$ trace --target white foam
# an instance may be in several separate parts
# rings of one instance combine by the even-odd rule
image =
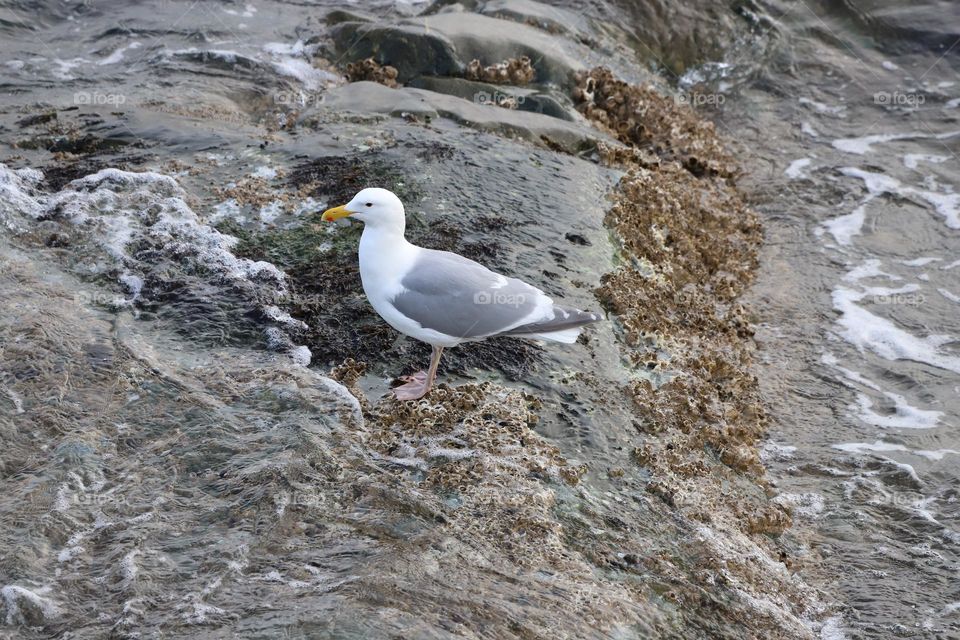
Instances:
[[[820,629],[820,640],[848,640],[842,629],[842,617],[838,615],[825,619]]]
[[[316,90],[338,82],[339,77],[329,72],[313,67],[309,61],[297,58],[284,58],[273,63],[274,68],[279,74],[295,78],[301,82],[307,90]]]
[[[819,133],[816,130],[810,123],[805,121],[801,125],[801,132],[802,132],[811,137],[815,138],[819,137]]]
[[[810,492],[801,494],[782,493],[774,498],[773,502],[789,508],[799,516],[813,519],[819,517],[825,509],[825,501],[823,496],[817,493]]]
[[[918,486],[923,484],[913,466],[909,464],[904,463],[888,458],[883,458],[885,463],[907,474]]]
[[[865,221],[866,206],[867,202],[864,202],[850,213],[824,222],[821,227],[833,236],[836,243],[842,246],[849,246],[852,242],[852,238],[861,234],[863,225]]]
[[[885,193],[896,194],[901,188],[901,184],[899,180],[881,173],[867,171],[854,167],[844,167],[839,170],[842,175],[862,179],[869,194],[878,195]]]
[[[253,17],[257,11],[256,7],[251,4],[247,4],[244,9],[243,13],[231,8],[224,7],[222,10],[229,15],[242,17],[249,18]],[[244,27],[245,25],[241,23],[239,26]]]
[[[871,197],[886,193],[905,197],[917,196],[931,204],[937,213],[943,216],[948,227],[960,230],[960,194],[953,193],[949,187],[943,193],[930,190],[926,190],[903,186],[900,181],[884,174],[867,171],[852,167],[845,167],[840,170],[843,175],[862,179],[868,191],[868,197],[862,202],[867,203]]]
[[[272,167],[264,165],[260,165],[249,175],[256,178],[262,178],[267,180],[271,180],[277,177],[278,173],[276,169]]]
[[[842,113],[846,110],[846,106],[832,106],[804,97],[800,97],[798,100],[799,103],[813,107],[817,113],[835,115],[842,117]]]
[[[312,91],[339,83],[341,79],[337,75],[314,67],[311,62],[312,53],[317,49],[315,45],[306,45],[299,40],[293,44],[279,43],[267,43],[262,49],[269,55],[271,64],[277,73],[299,80],[307,90]]]
[[[825,351],[821,357],[821,362],[830,366],[840,372],[843,376],[842,383],[845,380],[854,382],[862,385],[877,391],[882,391],[878,385],[857,372],[839,365],[839,360],[831,353]]]
[[[920,267],[925,266],[931,263],[936,261],[940,261],[941,259],[937,257],[921,257],[916,259],[901,261],[901,263],[907,266],[916,267]]]
[[[788,178],[793,179],[805,178],[807,175],[804,169],[811,164],[812,160],[811,158],[801,158],[791,162],[784,172],[784,173]]]
[[[937,288],[938,292],[945,298],[955,303],[960,303],[960,296],[957,295],[943,288]]]
[[[306,46],[301,39],[292,44],[273,42],[263,45],[263,49],[269,53],[276,55],[287,55],[285,56],[298,55],[302,56],[309,53]]]
[[[168,54],[172,56],[194,56],[199,54],[206,58],[218,59],[228,64],[236,64],[238,60],[245,60],[253,66],[257,66],[257,61],[252,58],[231,50],[201,49],[194,47],[186,49],[174,50]]]
[[[293,348],[288,352],[296,365],[307,367],[310,363],[312,358],[312,353],[307,346],[302,345]]]
[[[263,308],[263,313],[272,320],[289,326],[301,329],[307,329],[308,325],[304,322],[298,319],[293,318],[289,313],[283,311],[278,307],[274,305],[268,305]]]
[[[364,424],[364,419],[361,405],[356,397],[342,384],[328,377],[316,374],[315,379],[325,390],[344,402],[349,408],[356,425],[361,426]]]
[[[892,392],[883,392],[886,397],[894,402],[894,414],[881,414],[872,410],[873,402],[866,394],[858,394],[857,400],[859,407],[858,418],[868,424],[883,428],[914,429],[928,429],[936,427],[944,413],[939,411],[918,409],[909,404],[903,396]]]
[[[273,222],[283,214],[284,210],[284,204],[279,200],[275,200],[261,207],[259,213],[259,217],[262,222],[266,224],[269,224]]]
[[[226,615],[226,611],[221,608],[207,604],[197,598],[183,606],[184,613],[182,615],[185,622],[192,625],[201,625],[206,624],[211,616],[218,617]]]
[[[888,443],[881,440],[878,440],[873,443],[845,443],[833,445],[832,448],[849,453],[884,452],[894,452],[898,451],[907,452],[910,450],[903,445]]]
[[[294,216],[299,216],[306,214],[317,212],[321,208],[319,203],[311,197],[307,197],[305,200],[298,204],[293,213]]]
[[[960,455],[960,452],[952,449],[941,449],[939,450],[919,450],[913,451],[913,453],[932,461],[938,461],[943,459],[947,455]]]
[[[134,41],[127,45],[119,48],[114,51],[107,57],[97,63],[97,64],[101,66],[117,64],[123,60],[124,54],[127,50],[134,50],[141,47],[141,43],[137,41]]]
[[[160,184],[170,189],[177,194],[184,194],[176,180],[168,176],[154,172],[130,172],[115,168],[106,168],[97,172],[72,181],[67,187],[74,190],[81,189],[96,188],[108,183],[131,186]]]
[[[144,239],[156,251],[167,254],[172,259],[216,279],[268,289],[280,297],[287,293],[287,276],[272,263],[236,257],[231,248],[239,241],[203,223],[186,202],[188,196],[174,178],[154,172],[131,172],[109,168],[70,182],[63,190],[52,195],[34,194],[32,185],[42,178],[41,173],[31,170],[12,171],[0,164],[0,219],[14,225],[15,219],[6,217],[6,212],[14,210],[35,218],[42,215],[74,225],[112,260],[97,259],[88,266],[91,273],[120,271],[119,280],[132,297],[128,301],[118,297],[118,304],[129,304],[143,296],[142,264],[130,252],[130,246]],[[275,308],[266,310],[267,315],[285,324],[302,328],[306,325]]]
[[[878,316],[855,304],[868,295],[888,296],[917,290],[916,285],[908,285],[900,289],[871,288],[865,291],[857,291],[839,286],[832,294],[834,308],[841,314],[837,321],[842,337],[861,351],[870,351],[887,360],[909,360],[960,373],[960,357],[940,350],[943,345],[953,340],[951,336],[935,335],[919,338],[898,327],[890,320]]]
[[[144,285],[143,279],[139,276],[129,273],[124,273],[119,278],[120,281],[131,295],[132,296],[130,302],[133,302],[139,299]]]
[[[905,154],[903,157],[903,163],[908,168],[914,169],[918,168],[920,162],[942,163],[950,159],[950,156],[925,154]]]
[[[927,508],[929,504],[936,500],[936,496],[930,496],[932,497],[922,498],[913,502],[911,506],[920,516],[929,521],[936,524],[940,524],[931,511]],[[918,546],[913,546],[910,551],[919,551]]]
[[[49,587],[44,587],[32,590],[16,585],[8,585],[0,589],[0,594],[3,598],[6,610],[6,625],[30,625],[38,622],[42,624],[52,622],[59,618],[61,614],[59,606],[47,595],[51,591]],[[42,619],[38,621],[27,617],[23,610],[27,604],[35,611],[39,613]]]
[[[960,131],[932,134],[920,132],[892,133],[878,134],[854,138],[835,139],[831,143],[833,147],[841,151],[862,155],[872,151],[873,145],[892,141],[920,139],[948,139],[960,134]]]
[[[77,78],[72,74],[72,70],[80,66],[91,63],[90,61],[78,57],[68,60],[64,60],[57,58],[52,61],[55,66],[51,71],[52,75],[59,80],[73,80]]]
[[[832,146],[841,151],[862,155],[868,152],[872,151],[872,146],[876,144],[898,140],[918,138],[918,134],[910,133],[903,134],[877,134],[868,136],[853,138],[836,139],[831,142]]]
[[[65,563],[70,561],[86,551],[85,547],[79,545],[62,548],[57,556],[57,561],[60,563]]]
[[[773,460],[788,460],[793,458],[797,450],[797,446],[783,445],[770,441],[764,443],[760,450],[760,454],[762,462],[767,462]]]
[[[245,222],[246,218],[241,215],[241,209],[239,204],[234,197],[214,205],[212,215],[208,217],[208,222],[214,224],[222,220],[227,219],[233,220],[239,223]]]
[[[43,174],[39,171],[30,168],[14,170],[9,169],[6,165],[0,163],[0,222],[9,228],[14,228],[17,220],[23,215],[36,220],[45,210],[41,199],[34,197],[33,193],[36,186],[43,178]]]
[[[945,218],[947,226],[953,229],[960,229],[960,194],[950,193],[937,193],[929,191],[916,190],[911,188],[907,193],[914,193],[933,205],[936,211]]]
[[[863,279],[872,278],[884,278],[892,280],[899,280],[902,278],[886,272],[881,269],[882,262],[878,259],[868,259],[845,274],[842,279],[847,282],[857,282]]]
[[[134,549],[126,554],[121,560],[120,565],[121,574],[128,585],[135,580],[138,572],[138,567],[136,563],[136,557],[140,554],[140,550]]]

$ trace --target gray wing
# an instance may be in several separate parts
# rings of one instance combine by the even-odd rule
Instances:
[[[410,271],[400,282],[405,289],[391,301],[395,308],[424,327],[453,337],[466,339],[490,336],[507,331],[523,324],[540,320],[547,310],[552,309],[552,302],[543,292],[519,280],[497,274],[475,262],[452,253],[432,250],[424,250]]]

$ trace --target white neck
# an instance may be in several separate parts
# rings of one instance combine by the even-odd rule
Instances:
[[[419,249],[404,238],[402,227],[398,230],[395,225],[366,225],[362,234],[359,245],[359,261],[361,277],[366,295],[372,299],[376,294],[372,287],[385,287],[398,283],[402,275],[407,272],[415,260]]]

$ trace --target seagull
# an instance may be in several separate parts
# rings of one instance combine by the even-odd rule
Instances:
[[[555,304],[543,291],[523,281],[498,274],[476,262],[454,253],[418,247],[405,239],[405,211],[401,200],[391,191],[380,188],[364,188],[346,205],[328,209],[322,215],[322,221],[330,222],[349,217],[361,221],[364,227],[359,244],[359,268],[364,291],[373,308],[388,324],[401,333],[432,346],[432,354],[428,370],[404,377],[405,384],[394,388],[397,400],[417,400],[427,394],[432,387],[443,350],[465,342],[505,336],[574,343],[585,325],[599,321],[599,315]]]

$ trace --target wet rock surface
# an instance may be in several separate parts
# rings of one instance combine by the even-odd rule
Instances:
[[[262,638],[284,633],[309,637],[811,637],[825,599],[786,566],[809,551],[783,534],[791,518],[764,479],[756,448],[768,420],[753,377],[750,315],[737,301],[753,277],[761,229],[735,185],[738,167],[711,126],[654,89],[587,66],[591,23],[531,2],[484,4],[483,14],[439,11],[419,18],[330,12],[324,26],[290,8],[284,19],[313,30],[304,40],[241,55],[200,45],[146,56],[145,75],[175,74],[183,83],[180,94],[164,97],[131,81],[122,109],[70,111],[56,91],[44,95],[52,106],[17,105],[1,114],[6,155],[0,179],[0,221],[4,226],[0,290],[18,313],[0,316],[0,422],[7,448],[0,460],[9,498],[4,504],[2,574],[7,625],[28,638],[71,631],[76,637],[231,634]],[[400,336],[378,319],[363,297],[356,262],[357,226],[318,226],[317,213],[368,185],[390,188],[405,201],[411,241],[461,253],[580,308],[605,308],[610,317],[568,348],[547,347],[513,339],[463,345],[444,355],[440,387],[417,403],[398,403],[388,395],[392,378],[424,367],[429,348]],[[550,107],[512,109],[471,99],[465,73],[472,60],[484,67],[528,55],[535,76],[512,77]]]

